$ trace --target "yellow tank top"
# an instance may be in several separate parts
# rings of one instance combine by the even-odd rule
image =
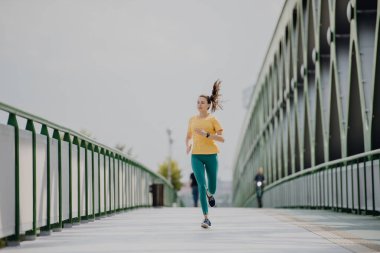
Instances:
[[[192,154],[215,154],[219,152],[219,148],[218,147],[213,140],[205,137],[194,132],[196,128],[201,129],[212,134],[216,134],[217,131],[223,130],[218,120],[212,115],[209,115],[205,118],[201,118],[197,116],[190,117],[188,128],[188,135],[192,137],[193,141]]]

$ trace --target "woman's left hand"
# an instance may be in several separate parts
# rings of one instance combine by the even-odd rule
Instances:
[[[198,128],[196,128],[195,131],[196,133],[202,136],[206,137],[207,133],[206,131]]]

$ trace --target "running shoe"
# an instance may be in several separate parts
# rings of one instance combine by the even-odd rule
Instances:
[[[206,228],[210,227],[211,225],[211,223],[209,219],[205,219],[201,225],[201,227]]]
[[[212,195],[210,196],[207,195],[209,205],[212,207],[216,206],[215,205],[215,199]]]

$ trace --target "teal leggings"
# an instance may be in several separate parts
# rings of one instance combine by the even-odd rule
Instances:
[[[203,213],[204,215],[208,214],[208,203],[206,195],[206,191],[213,195],[216,191],[217,177],[218,165],[217,154],[193,154],[191,157],[192,168],[198,184],[199,196]],[[208,184],[206,186],[205,174],[206,170],[208,180]]]

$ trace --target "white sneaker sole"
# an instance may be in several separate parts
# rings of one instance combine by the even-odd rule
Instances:
[[[209,225],[205,223],[202,223],[201,226],[203,228],[209,228]]]

